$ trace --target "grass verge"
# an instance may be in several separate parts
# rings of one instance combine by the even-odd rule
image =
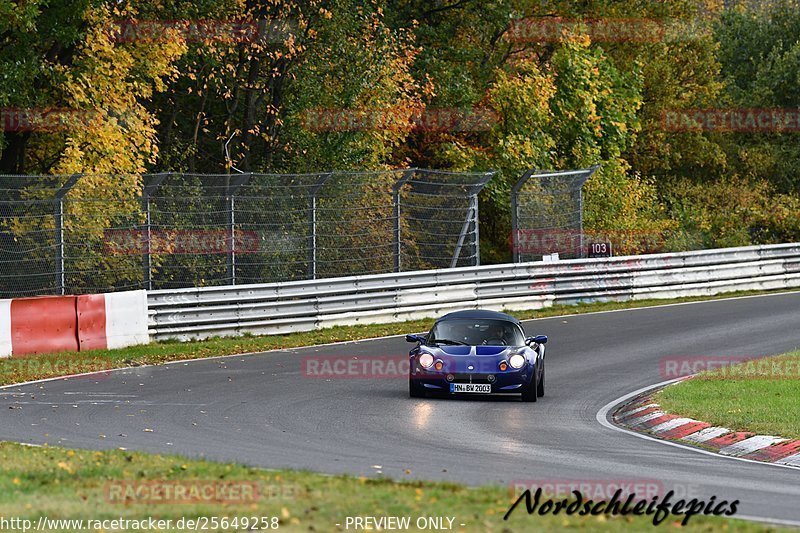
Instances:
[[[732,366],[701,373],[690,379],[665,388],[657,393],[654,398],[665,411],[689,417],[738,431],[745,431],[800,440],[800,350],[788,354],[748,361]]]
[[[2,442],[0,450],[0,517],[27,519],[36,524],[42,515],[48,519],[97,520],[116,519],[145,520],[150,517],[172,521],[172,527],[160,530],[177,531],[177,522],[180,518],[207,520],[208,531],[233,531],[247,529],[243,527],[231,527],[233,517],[263,517],[283,531],[343,531],[347,516],[409,516],[413,522],[419,517],[435,516],[454,517],[452,531],[559,531],[566,529],[617,531],[653,531],[651,517],[575,516],[526,514],[523,503],[506,522],[503,517],[513,501],[508,487],[467,488],[459,485],[443,483],[394,482],[384,479],[331,476],[295,471],[268,471],[241,466],[122,451],[76,451],[52,447],[33,448]],[[687,531],[778,531],[772,527],[734,520],[694,516],[688,523]],[[162,498],[178,493],[167,488],[183,486],[187,495],[201,494],[205,487],[254,487],[253,491],[245,490],[218,493],[235,498],[227,503],[210,500],[189,502],[190,497],[180,497],[181,503],[147,500],[152,494]],[[46,531],[80,531],[76,524],[55,524],[49,521]],[[671,517],[661,524],[671,529],[683,518]],[[228,527],[213,527],[213,520],[228,517]]]
[[[174,341],[159,342],[146,345],[110,350],[98,350],[67,354],[63,353],[9,358],[0,360],[0,385],[10,384],[65,375],[124,367],[157,364],[177,360],[203,358],[299,347],[424,331],[429,329],[433,321],[426,319],[386,324],[370,324],[350,326],[340,326],[314,331],[268,336],[248,336],[212,339],[185,343]],[[624,302],[604,302],[573,305],[559,305],[540,310],[513,312],[514,316],[524,320],[571,314],[578,314],[698,301],[714,300],[751,295],[766,294],[771,291],[747,291],[708,297],[695,297],[666,300],[647,300]]]

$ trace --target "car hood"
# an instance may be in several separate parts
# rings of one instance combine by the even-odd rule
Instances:
[[[421,351],[430,353],[435,356],[496,356],[507,355],[518,352],[521,347],[499,346],[486,346],[482,345],[478,346],[442,345],[440,346],[422,346]]]

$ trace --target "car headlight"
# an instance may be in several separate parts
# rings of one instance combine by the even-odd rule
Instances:
[[[509,363],[513,368],[518,369],[524,366],[526,360],[524,356],[520,354],[515,354],[509,359]]]
[[[420,365],[424,368],[429,368],[433,365],[434,361],[434,359],[432,355],[427,353],[424,353],[419,356],[419,361]]]

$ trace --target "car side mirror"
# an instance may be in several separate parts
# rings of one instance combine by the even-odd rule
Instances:
[[[529,337],[525,339],[526,344],[529,345],[534,343],[539,344],[546,344],[549,338],[545,335],[538,335],[533,337]]]
[[[423,335],[411,334],[407,334],[406,336],[406,340],[407,342],[411,342],[423,344],[426,342],[426,337]]]

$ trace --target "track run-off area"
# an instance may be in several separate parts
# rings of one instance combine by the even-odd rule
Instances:
[[[407,378],[323,378],[307,376],[302,362],[306,357],[339,359],[404,355],[410,347],[402,336],[329,345],[166,364],[4,387],[0,392],[0,440],[93,449],[121,448],[235,462],[271,468],[291,468],[366,476],[384,475],[395,479],[447,480],[474,485],[637,482],[658,484],[692,497],[740,500],[738,515],[800,525],[800,470],[746,462],[640,438],[599,422],[610,403],[632,392],[669,379],[663,373],[664,361],[688,357],[773,355],[800,347],[800,293],[788,293],[540,319],[524,322],[527,335],[548,334],[546,396],[535,403],[523,403],[516,399],[409,399]]]

